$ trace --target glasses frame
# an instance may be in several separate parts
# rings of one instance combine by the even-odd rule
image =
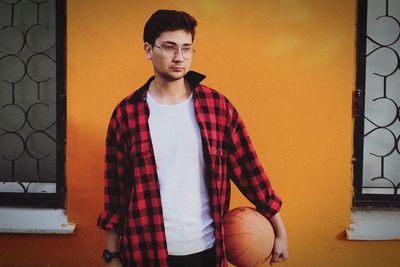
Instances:
[[[195,50],[193,49],[191,49],[191,55],[188,59],[184,54],[182,48],[176,47],[173,49],[175,50],[173,54],[165,56],[165,51],[166,51],[164,47],[160,46],[158,46],[154,44],[155,45],[152,45],[153,48],[157,48],[161,50],[161,54],[163,58],[173,58],[178,54],[176,53],[181,53],[182,57],[186,60],[190,60],[192,59],[194,54],[195,54]]]

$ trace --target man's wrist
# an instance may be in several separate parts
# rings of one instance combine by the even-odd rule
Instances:
[[[117,258],[118,260],[120,257],[120,252],[118,251],[111,251],[107,249],[104,249],[103,253],[102,257],[103,255],[103,260],[107,263],[111,262],[112,260]]]

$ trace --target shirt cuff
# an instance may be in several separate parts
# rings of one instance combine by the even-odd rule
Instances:
[[[123,219],[118,215],[109,211],[103,211],[99,216],[97,222],[97,226],[102,229],[105,230],[116,230],[120,232],[122,232],[123,226]]]
[[[280,197],[273,192],[272,193],[268,201],[265,205],[261,206],[257,206],[256,209],[267,218],[269,219],[274,216],[274,215],[280,211],[282,205],[282,201]]]

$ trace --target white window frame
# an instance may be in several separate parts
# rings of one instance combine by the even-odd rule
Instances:
[[[68,221],[66,209],[53,209],[31,208],[7,207],[0,207],[0,233],[19,233],[42,234],[72,234],[75,232],[76,224]]]

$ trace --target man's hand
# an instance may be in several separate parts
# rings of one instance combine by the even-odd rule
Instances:
[[[284,261],[288,259],[288,246],[286,230],[282,219],[279,213],[276,213],[271,219],[270,217],[270,222],[271,222],[274,228],[275,234],[275,241],[271,259],[270,262],[271,265]]]
[[[275,240],[274,246],[271,259],[270,261],[270,265],[284,261],[288,259],[288,249],[287,240],[286,236],[282,237],[276,237]]]

